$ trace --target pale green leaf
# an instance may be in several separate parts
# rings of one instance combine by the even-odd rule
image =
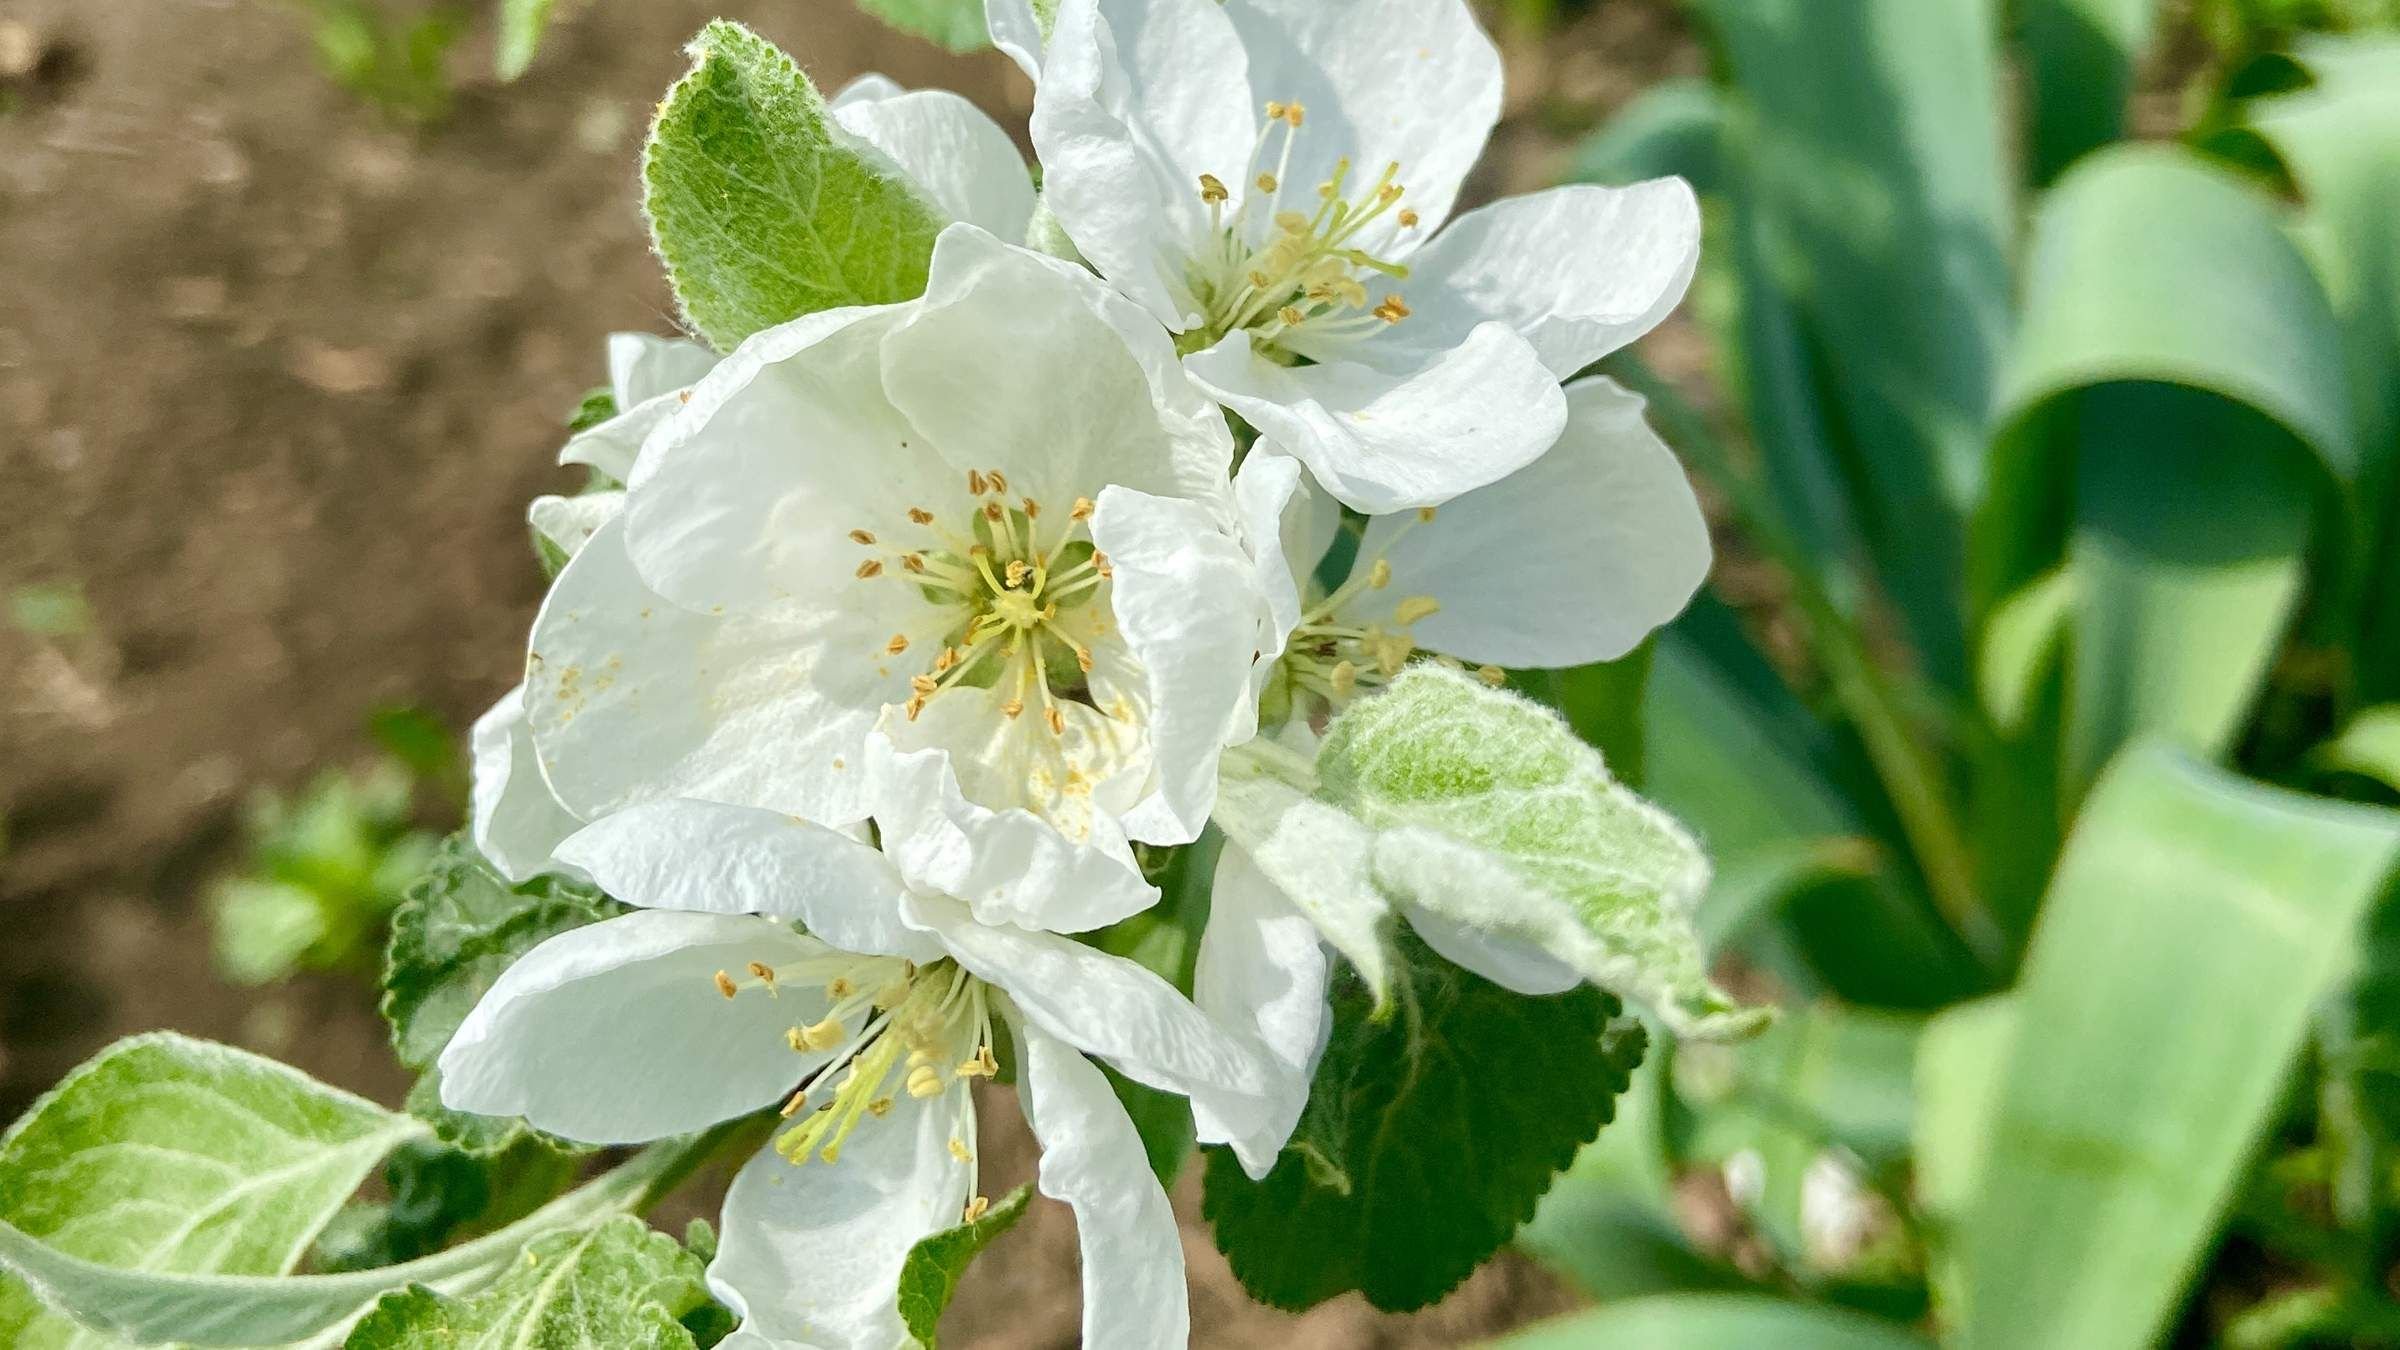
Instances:
[[[1763,1010],[1744,1010],[1710,983],[1692,913],[1708,881],[1708,863],[1679,824],[1612,780],[1595,750],[1581,742],[1554,712],[1437,664],[1422,663],[1403,673],[1381,693],[1352,705],[1329,728],[1316,765],[1323,797],[1375,831],[1372,876],[1385,892],[1472,928],[1529,942],[1601,986],[1654,1010],[1681,1034],[1712,1038],[1747,1034],[1765,1023]]]
[[[246,1052],[164,1032],[122,1040],[68,1076],[0,1137],[1,1263],[31,1277],[53,1305],[69,1306],[107,1330],[126,1331],[114,1307],[84,1303],[23,1264],[27,1246],[120,1273],[273,1276],[291,1270],[338,1209],[388,1151],[427,1132],[420,1123]],[[45,1310],[25,1283],[0,1279],[0,1343],[29,1349],[104,1344]]]
[[[1928,1342],[1905,1329],[1844,1310],[1799,1304],[1759,1295],[1693,1293],[1640,1299],[1562,1318],[1491,1343],[1490,1350],[1767,1350],[1931,1350]]]
[[[347,1337],[344,1350],[512,1350],[538,1346],[545,1350],[688,1350],[696,1342],[682,1320],[711,1306],[698,1261],[671,1237],[628,1215],[579,1231],[556,1233],[531,1243],[492,1286],[468,1297],[450,1297],[419,1285],[386,1295]]]
[[[896,28],[933,42],[953,52],[968,53],[989,45],[982,0],[859,0],[862,8]]]
[[[928,1350],[937,1350],[939,1320],[969,1265],[989,1243],[1015,1226],[1027,1208],[1031,1193],[1031,1184],[1020,1184],[973,1220],[925,1237],[912,1247],[903,1266],[898,1285],[898,1306],[908,1331]]]
[[[2182,753],[2150,744],[2123,754],[2093,791],[2059,864],[2020,981],[2012,997],[2015,1028],[1996,1067],[1984,1060],[1980,1127],[1966,1122],[1958,1084],[1919,1083],[1932,1111],[1934,1197],[1957,1212],[1949,1252],[1963,1290],[1963,1350],[2100,1350],[2151,1343],[2174,1307],[2275,1104],[2315,1007],[2351,963],[2360,917],[2400,856],[2400,813],[2331,803],[2259,786],[2207,767]],[[1937,1035],[1936,1046],[1955,1055],[1963,1048],[1955,1033]]]
[[[1391,905],[1371,878],[1372,832],[1342,810],[1310,798],[1314,771],[1294,754],[1262,739],[1226,753],[1213,818],[1232,846],[1244,850],[1269,880],[1274,882],[1361,975],[1380,1008],[1390,996],[1386,936]]]
[[[516,80],[529,68],[543,35],[552,19],[554,0],[502,0],[495,60],[497,72],[503,80]]]
[[[2378,781],[2400,792],[2400,705],[2384,705],[2364,710],[2351,719],[2336,737],[2317,748],[2310,756],[2311,764],[2321,771],[2353,774]]]
[[[825,308],[903,302],[923,292],[932,245],[943,221],[913,185],[889,173],[833,135],[824,101],[790,57],[739,24],[717,20],[686,48],[696,64],[661,105],[644,156],[645,206],[660,255],[691,327],[726,351],[752,333]]]

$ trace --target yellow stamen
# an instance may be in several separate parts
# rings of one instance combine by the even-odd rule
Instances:
[[[878,1118],[886,1117],[894,1107],[894,1100],[888,1096],[877,1098],[869,1102],[866,1108],[870,1114]]]
[[[861,564],[856,570],[855,574],[858,579],[870,579],[879,575],[883,569],[883,564],[876,560],[870,560]]]
[[[1045,710],[1045,719],[1050,729],[1054,735],[1062,735],[1065,729],[1063,716],[1055,706]]]
[[[905,1080],[905,1089],[913,1098],[924,1099],[939,1095],[943,1090],[943,1083],[939,1073],[929,1065],[920,1065],[910,1070]]]
[[[966,1223],[976,1222],[989,1210],[990,1204],[988,1197],[981,1195],[976,1195],[965,1206],[962,1213],[962,1221]]]
[[[1423,595],[1405,597],[1396,608],[1395,615],[1397,622],[1404,626],[1416,624],[1440,610],[1440,604],[1434,597]]]
[[[907,514],[911,522],[921,526],[932,524],[935,518],[932,513],[921,508],[913,507],[908,509]]]
[[[914,574],[922,574],[926,572],[926,564],[922,555],[914,552],[903,555],[901,561],[904,569]]]
[[[805,1106],[807,1099],[806,1091],[795,1091],[779,1110],[779,1115],[787,1119],[798,1113]]]
[[[954,1159],[962,1163],[972,1161],[972,1155],[965,1144],[957,1138],[953,1138],[948,1141],[948,1149]]]
[[[869,531],[862,529],[854,529],[849,532],[848,537],[858,544],[872,546],[876,541],[876,537]]]
[[[1436,518],[1436,508],[1432,506],[1424,506],[1417,509],[1417,518],[1420,523],[1430,523]]]
[[[1336,697],[1347,699],[1355,689],[1358,676],[1358,668],[1354,662],[1346,659],[1337,663],[1330,673],[1329,682]]]
[[[1008,489],[1006,476],[999,470],[994,469],[986,471],[986,477],[994,494],[1006,494]]]
[[[970,494],[974,496],[981,496],[986,490],[985,480],[980,471],[970,469],[967,476]]]
[[[1229,199],[1229,192],[1221,181],[1212,174],[1202,173],[1199,177],[1202,201],[1213,204],[1223,202]]]
[[[905,634],[895,634],[886,645],[885,649],[888,654],[899,655],[905,652],[911,643]]]
[[[1420,215],[1413,209],[1404,209],[1397,214],[1397,223],[1403,228],[1414,228],[1420,221]]]
[[[1000,710],[1004,716],[1012,720],[1020,716],[1024,710],[1024,703],[1020,700],[1013,699],[1000,704]]]
[[[715,987],[722,996],[729,1000],[735,998],[738,991],[735,983],[730,975],[724,970],[720,970],[714,973],[713,979]]]
[[[1088,519],[1095,511],[1096,505],[1090,497],[1078,497],[1070,513],[1071,520],[1082,521]]]
[[[1029,520],[1038,519],[1041,509],[1037,501],[1028,497],[1021,499],[1020,504],[1023,511]]]
[[[1381,303],[1371,311],[1373,316],[1387,323],[1396,323],[1410,316],[1412,311],[1399,294],[1387,294]]]
[[[1476,675],[1486,685],[1496,688],[1503,686],[1506,682],[1506,673],[1499,666],[1485,665],[1477,668]]]
[[[1370,569],[1368,583],[1371,588],[1380,590],[1388,587],[1392,578],[1392,569],[1387,559],[1377,558]]]

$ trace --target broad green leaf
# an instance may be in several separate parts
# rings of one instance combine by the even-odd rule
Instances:
[[[703,1135],[656,1144],[635,1158],[496,1233],[403,1265],[354,1272],[302,1276],[168,1273],[122,1269],[77,1257],[0,1220],[0,1269],[12,1270],[50,1302],[85,1324],[143,1344],[262,1345],[310,1340],[348,1325],[384,1293],[406,1284],[423,1284],[445,1293],[472,1292],[506,1272],[529,1240],[549,1233],[582,1228],[604,1217],[648,1207],[745,1127],[736,1124]],[[14,1339],[9,1344],[97,1350],[118,1340]],[[0,1298],[13,1298],[16,1286],[0,1281]]]
[[[2017,35],[2023,50],[2032,181],[2047,185],[2078,157],[2121,137],[2137,64],[2156,24],[2156,0],[2024,0],[2017,16]]]
[[[982,0],[859,0],[862,8],[894,27],[933,42],[953,52],[968,53],[989,45]]]
[[[2400,705],[2384,705],[2364,710],[2349,721],[2338,735],[2316,749],[2310,756],[2311,765],[2322,772],[2346,773],[2374,779],[2395,791],[2400,791]]]
[[[495,58],[497,72],[502,80],[516,80],[529,68],[543,35],[552,19],[554,0],[503,0],[500,15],[500,25]]]
[[[663,101],[644,156],[645,206],[658,250],[691,327],[725,351],[753,333],[826,308],[904,302],[923,292],[932,245],[943,221],[912,184],[891,175],[833,136],[824,101],[789,56],[740,25],[720,20],[707,26],[687,49],[696,65]]]
[[[1679,1294],[1642,1299],[1557,1319],[1489,1344],[1491,1350],[1765,1350],[1931,1350],[1928,1342],[1903,1328],[1851,1312],[1754,1295],[1732,1294]]]
[[[1932,1238],[1932,1279],[1937,1303],[1955,1323],[1962,1298],[1956,1236],[1981,1184],[1983,1164],[1998,1103],[1999,1067],[2007,1060],[2016,1025],[2014,999],[2002,994],[1952,1008],[1929,1020],[1919,1041],[1915,1077],[1914,1167],[1917,1203]]]
[[[1208,1149],[1204,1210],[1234,1271],[1254,1297],[1278,1307],[1300,1310],[1354,1289],[1387,1311],[1419,1308],[1442,1297],[1511,1236],[1577,1149],[1606,1124],[1646,1046],[1642,1031],[1613,998],[1587,986],[1541,999],[1514,994],[1439,959],[1409,934],[1395,944],[1393,1014],[1378,1020],[1364,982],[1345,970],[1334,988],[1335,1025],[1294,1138],[1263,1182],[1250,1182],[1228,1149]]]
[[[1455,923],[1530,944],[1603,987],[1653,1009],[1681,1035],[1738,1037],[1764,1024],[1764,1010],[1745,1010],[1710,984],[1691,915],[1708,880],[1707,861],[1680,825],[1609,778],[1598,752],[1581,742],[1554,712],[1438,665],[1425,662],[1404,672],[1379,694],[1350,706],[1328,729],[1316,766],[1323,797],[1375,831],[1372,873],[1381,889]]]
[[[419,1285],[386,1295],[347,1337],[344,1350],[502,1350],[538,1346],[548,1350],[689,1350],[695,1339],[681,1320],[710,1306],[699,1262],[671,1237],[630,1216],[620,1216],[583,1230],[553,1234],[531,1243],[497,1283],[469,1297],[450,1297]]]
[[[1704,195],[1721,187],[1725,109],[1722,96],[1704,81],[1673,78],[1648,87],[1578,148],[1568,178],[1618,187],[1662,176],[1682,176]]]
[[[1936,681],[1963,689],[1968,671],[1957,599],[1963,520],[1981,485],[1994,373],[2008,323],[2012,208],[1992,0],[1711,0],[1699,8],[1719,36],[1730,76],[1727,152],[1742,286],[1742,356],[1754,433],[1773,484],[1806,523],[1803,533],[1832,567],[1862,544]]]
[[[2015,1031],[1983,1090],[1984,1122],[1961,1131],[1957,1086],[1919,1086],[1936,1106],[1938,1191],[1949,1200],[1966,1177],[1972,1186],[1950,1248],[1963,1287],[1963,1350],[2029,1346],[2091,1350],[2148,1344],[2175,1305],[2275,1104],[2314,1007],[2349,965],[2361,916],[2400,856],[2400,814],[2297,796],[2237,779],[2163,746],[2143,745],[2123,754],[2093,791],[2058,866],[2021,979],[2012,997]],[[1980,1136],[1982,1157],[1964,1161],[1954,1150]]]
[[[2130,737],[2155,731],[2207,754],[2223,749],[2241,722],[2299,595],[2312,507],[2323,480],[2348,481],[2359,461],[2334,320],[2323,293],[2262,194],[2180,150],[2142,146],[2090,155],[2053,189],[2035,224],[2025,313],[2006,381],[2007,428],[1994,448],[1994,481],[1978,524],[1978,583],[1985,606],[2065,558],[2076,594],[2064,769],[2069,797]]]
[[[556,876],[542,876],[514,889],[459,835],[445,843],[431,867],[394,914],[384,974],[382,1010],[392,1029],[395,1050],[404,1064],[427,1074],[409,1100],[410,1110],[435,1123],[447,1140],[478,1152],[506,1146],[522,1135],[520,1123],[473,1119],[441,1107],[432,1066],[470,1010],[515,959],[552,936],[623,912],[623,907],[591,888]]]
[[[33,1278],[33,1286],[0,1276],[0,1343],[29,1350],[107,1344],[43,1308],[37,1288],[53,1306],[72,1307],[103,1331],[126,1331],[113,1307],[87,1305],[24,1265],[26,1245],[118,1273],[275,1276],[291,1270],[336,1211],[387,1152],[426,1132],[420,1123],[319,1083],[283,1065],[231,1048],[161,1032],[120,1041],[75,1071],[0,1137],[1,1265]],[[199,1329],[175,1328],[174,1334],[200,1340]]]
[[[1031,1184],[1020,1184],[973,1220],[921,1239],[910,1251],[901,1271],[898,1289],[898,1305],[907,1331],[928,1350],[938,1350],[938,1324],[968,1266],[989,1243],[1016,1225],[1028,1206]]]

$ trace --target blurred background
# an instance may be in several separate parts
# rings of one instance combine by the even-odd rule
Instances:
[[[1509,1251],[1433,1310],[1402,1318],[1346,1299],[1291,1317],[1245,1299],[1199,1221],[1195,1167],[1180,1186],[1200,1345],[1340,1348],[1463,1345],[1599,1301],[1524,1346],[2059,1347],[2400,1345],[2393,1141],[2400,1131],[2400,925],[2388,913],[2400,777],[2400,53],[2385,0],[1512,0],[1484,5],[1510,81],[1504,119],[1468,197],[1683,173],[1708,201],[1707,261],[1683,313],[1607,370],[1645,392],[1718,523],[1720,566],[1692,615],[1625,663],[1521,678],[1708,840],[1720,874],[1701,917],[1735,987],[1792,1011],[1767,1039],[1731,1050],[1659,1046],[1604,1131]],[[496,77],[497,5],[382,0],[0,0],[0,1121],[115,1036],[162,1026],[251,1047],[389,1103],[408,1088],[371,1001],[383,914],[462,810],[464,729],[514,678],[542,580],[522,518],[529,497],[570,483],[551,458],[614,330],[674,328],[638,210],[636,160],[649,113],[708,17],[739,18],[791,51],[828,93],[866,70],[964,92],[1021,135],[1031,88],[1002,56],[953,53],[839,0],[562,0],[521,78]],[[974,1267],[947,1322],[960,1346],[1069,1346],[1078,1314],[1072,1225],[1048,1205]],[[985,1111],[1002,1173],[1031,1170],[1010,1096]]]

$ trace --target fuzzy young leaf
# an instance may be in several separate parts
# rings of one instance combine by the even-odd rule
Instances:
[[[623,1215],[585,1230],[555,1234],[532,1243],[499,1281],[472,1297],[454,1298],[418,1285],[386,1295],[345,1340],[345,1350],[455,1350],[462,1346],[538,1346],[569,1350],[690,1350],[697,1342],[685,1319],[710,1317],[714,1307],[705,1289],[700,1263],[672,1238]]]
[[[989,1243],[1014,1226],[1026,1211],[1031,1191],[1030,1184],[1021,1184],[994,1204],[979,1218],[923,1238],[911,1249],[902,1269],[898,1291],[898,1308],[909,1333],[928,1350],[936,1350],[939,1320],[969,1264]]]
[[[659,252],[691,326],[726,351],[753,333],[824,308],[905,301],[922,293],[934,238],[944,222],[915,188],[834,137],[825,103],[789,56],[740,25],[720,20],[707,26],[687,49],[697,64],[662,103],[644,158],[645,206]]]
[[[383,1012],[392,1029],[395,1050],[404,1064],[428,1074],[409,1098],[409,1109],[437,1125],[446,1140],[478,1153],[503,1147],[521,1136],[521,1125],[469,1118],[442,1108],[431,1067],[466,1016],[510,964],[536,945],[559,933],[626,912],[595,889],[549,875],[512,889],[462,835],[449,841],[394,915],[384,977]]]
[[[125,1332],[123,1300],[90,1282],[58,1278],[55,1267],[90,1264],[110,1272],[272,1276],[288,1272],[365,1176],[393,1148],[426,1132],[423,1124],[317,1082],[283,1065],[231,1048],[161,1032],[120,1041],[68,1076],[0,1138],[0,1235],[0,1264],[34,1280],[49,1300],[103,1331]],[[47,1311],[27,1283],[0,1275],[0,1345],[50,1348],[108,1344]],[[228,1309],[226,1326],[239,1326],[239,1309]],[[69,1261],[41,1261],[46,1252]]]
[[[860,0],[860,7],[895,28],[930,41],[956,53],[972,52],[989,45],[982,0]]]
[[[1549,998],[1517,995],[1436,957],[1411,935],[1394,946],[1394,1015],[1378,1021],[1365,985],[1351,971],[1335,985],[1335,1029],[1314,1078],[1306,1111],[1285,1153],[1263,1182],[1250,1182],[1229,1149],[1208,1149],[1204,1210],[1236,1274],[1255,1297],[1277,1307],[1300,1310],[1354,1289],[1384,1310],[1411,1310],[1437,1301],[1510,1238],[1575,1154],[1610,1118],[1645,1050],[1644,1033],[1613,997],[1586,985]]]
[[[1678,1034],[1711,1038],[1744,1035],[1765,1024],[1765,1010],[1745,1010],[1710,984],[1692,913],[1709,879],[1706,859],[1682,826],[1611,779],[1599,755],[1550,710],[1438,665],[1421,664],[1400,675],[1383,693],[1353,705],[1329,728],[1317,764],[1322,796],[1374,830],[1373,876],[1385,893],[1465,929],[1531,948],[1614,993],[1654,1009]]]

